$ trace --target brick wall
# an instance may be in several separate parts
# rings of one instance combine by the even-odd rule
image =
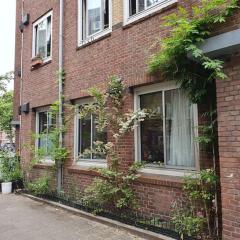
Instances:
[[[225,71],[228,76],[227,80],[217,82],[217,97],[218,117],[219,147],[221,180],[222,210],[223,232],[224,240],[235,240],[240,239],[240,56],[235,56],[226,61]]]
[[[167,28],[162,28],[163,17],[177,9],[175,4],[169,8],[136,24],[126,27],[120,26],[123,19],[122,11],[123,5],[121,0],[113,1],[113,32],[108,36],[87,46],[77,47],[77,10],[78,0],[65,0],[64,54],[64,66],[66,77],[64,93],[67,101],[88,96],[87,89],[93,85],[105,90],[107,76],[114,74],[120,76],[128,87],[135,87],[162,81],[159,76],[148,76],[146,69],[146,61],[154,49],[149,50],[157,38],[166,36],[169,32]],[[57,80],[56,73],[58,69],[58,37],[59,21],[58,16],[59,8],[57,0],[48,1],[44,0],[25,0],[25,13],[30,13],[30,25],[24,29],[23,74],[23,84],[22,103],[30,102],[31,109],[49,105],[58,99]],[[226,70],[230,75],[230,81],[217,83],[218,93],[218,100],[220,147],[220,154],[223,208],[223,223],[225,239],[236,239],[239,232],[239,216],[237,212],[239,205],[239,166],[239,153],[238,149],[239,137],[234,135],[239,133],[237,122],[240,114],[237,105],[239,91],[236,87],[236,79],[239,75],[239,71],[236,66],[239,62],[239,58],[235,58],[226,65]],[[140,210],[143,214],[152,216],[158,214],[165,216],[169,214],[171,203],[181,195],[181,179],[176,177],[168,177],[161,175],[144,175],[133,185],[139,201]],[[32,23],[51,9],[53,10],[53,54],[51,62],[35,70],[31,71],[32,37]],[[71,153],[64,167],[64,190],[71,191],[72,184],[81,192],[90,184],[95,174],[91,171],[75,165],[73,157],[74,135],[74,121],[73,118],[64,139],[64,144],[69,148]],[[31,136],[35,129],[35,114],[33,110],[31,114],[22,114],[21,141],[23,145],[33,144]],[[122,167],[125,168],[134,161],[133,135],[128,135],[119,146]],[[211,154],[205,149],[201,149],[200,167],[211,167]],[[16,33],[16,58],[15,71],[20,68],[20,56],[21,36],[17,28]],[[17,109],[19,105],[20,78],[15,76],[15,98],[14,102],[15,108],[15,119],[18,118]],[[46,174],[50,171],[47,166],[39,166],[32,171],[34,177]],[[21,153],[22,160],[26,165],[31,159],[31,152],[24,146]],[[125,103],[125,109],[133,109],[133,96],[129,91]],[[238,25],[237,16],[224,26],[224,31]],[[17,24],[20,20],[21,1],[17,1]],[[190,7],[193,1],[184,1],[180,0],[177,4]],[[203,107],[199,108],[200,113],[207,108]],[[232,173],[234,177],[228,178]],[[199,121],[204,122],[204,118]]]

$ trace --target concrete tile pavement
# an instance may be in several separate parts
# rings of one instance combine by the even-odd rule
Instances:
[[[115,229],[100,223],[95,222],[75,215],[66,211],[52,207],[48,205],[34,201],[19,195],[0,195],[0,240],[143,240],[143,239],[132,235],[126,232]]]

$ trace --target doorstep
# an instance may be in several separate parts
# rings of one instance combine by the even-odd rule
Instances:
[[[142,229],[122,223],[117,221],[99,216],[73,208],[73,207],[66,206],[62,204],[51,201],[33,196],[28,194],[22,193],[21,194],[21,195],[29,198],[36,201],[47,204],[52,206],[57,207],[70,212],[74,214],[91,220],[94,221],[108,225],[108,226],[127,231],[135,235],[146,239],[153,240],[177,240],[174,238],[168,237],[161,234],[159,234],[146,230]]]

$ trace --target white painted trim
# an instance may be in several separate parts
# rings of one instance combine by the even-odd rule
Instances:
[[[163,169],[155,168],[144,168],[140,170],[139,169],[139,173],[152,174],[168,176],[177,177],[183,177],[193,175],[191,174],[196,173],[196,171],[192,171],[184,170],[184,171],[173,169],[165,169],[161,168]]]
[[[78,167],[79,166],[90,168],[98,167],[99,168],[107,168],[107,164],[106,159],[104,162],[89,160],[80,160],[75,163]]]
[[[35,27],[44,20],[48,18],[50,15],[51,17],[51,55],[48,57],[44,59],[43,58],[43,63],[50,61],[52,59],[53,43],[53,10],[50,11],[39,19],[32,24],[32,58],[36,57],[36,51],[35,53],[36,48],[35,43],[36,36]]]
[[[82,31],[82,20],[81,22],[82,16],[82,7],[83,3],[81,2],[84,0],[78,0],[78,37],[78,47],[80,47],[88,44],[112,32],[112,0],[109,0],[109,28],[102,30],[90,36],[87,36],[86,39],[83,40]]]
[[[162,0],[161,2],[154,5],[150,7],[149,7],[143,11],[140,12],[132,16],[130,16],[129,11],[129,0],[123,0],[124,2],[124,21],[123,25],[125,26],[134,22],[140,20],[140,19],[152,14],[168,6],[178,2],[178,0]]]
[[[156,92],[165,91],[176,89],[180,87],[175,81],[167,81],[159,83],[149,85],[147,86],[143,86],[135,89],[134,92],[134,109],[135,111],[140,110],[140,95],[142,95]],[[185,170],[183,171],[195,170],[199,170],[199,160],[200,162],[199,153],[199,145],[197,141],[196,140],[194,144],[195,150],[195,167],[193,168],[187,168],[170,166],[165,165],[165,166],[161,168],[153,167],[148,167],[145,169],[150,169],[155,171],[158,170],[164,171],[168,171],[171,169],[175,170],[173,171]],[[134,129],[134,148],[135,162],[140,161],[141,161],[141,151],[140,136],[141,136],[140,132],[140,128],[138,125],[138,127]],[[197,104],[193,104],[193,110],[194,132],[194,137],[198,137],[198,109]]]

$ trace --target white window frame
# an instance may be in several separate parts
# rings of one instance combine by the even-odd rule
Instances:
[[[195,171],[199,170],[199,145],[197,141],[194,142],[195,156],[195,168],[189,167],[168,166],[166,165],[162,167],[153,166],[149,166],[151,165],[145,167],[142,171],[148,173],[152,172],[154,173],[158,173],[160,174],[165,173],[168,175],[180,176],[180,175],[184,174],[188,171]],[[151,93],[172,90],[177,89],[180,87],[173,81],[167,81],[160,83],[154,84],[147,86],[140,87],[134,90],[134,109],[139,111],[140,107],[140,96],[145,94],[149,94]],[[141,130],[139,125],[134,131],[134,136],[135,156],[135,160],[136,162],[141,161]],[[194,131],[194,135],[196,139],[198,136],[198,109],[197,104],[193,104],[193,111]],[[164,150],[164,154],[166,157],[165,148]],[[164,148],[166,146],[164,141]],[[164,136],[164,140],[165,142],[165,138]]]
[[[37,56],[36,51],[36,34],[35,27],[50,16],[51,16],[51,51],[50,56],[43,59],[43,62],[46,62],[51,60],[52,58],[52,54],[53,44],[52,46],[53,40],[53,33],[52,35],[53,29],[53,11],[50,11],[35,22],[33,23],[32,34],[33,38],[32,36],[32,58],[36,57]]]
[[[40,127],[39,124],[39,115],[40,113],[49,112],[49,108],[40,108],[42,109],[38,109],[36,112],[36,134],[39,134]],[[55,163],[54,162],[51,158],[50,156],[47,156],[42,159],[40,159],[41,163],[51,164]],[[39,148],[39,138],[36,138],[35,143],[35,147],[36,153],[37,155],[37,151]],[[47,120],[48,122],[48,117]],[[48,123],[47,124],[48,126]]]
[[[76,101],[76,105],[79,106],[79,107],[76,107],[74,121],[74,164],[84,167],[101,167],[106,168],[107,166],[107,160],[105,159],[95,159],[91,158],[89,159],[79,158],[78,149],[80,136],[79,135],[79,119],[80,121],[79,112],[79,108],[82,105],[90,104],[93,103],[93,99],[91,98],[85,98],[87,99],[83,99]],[[91,145],[93,144],[92,137],[92,130],[91,133]],[[91,117],[91,124],[93,120],[92,114]]]
[[[101,30],[89,36],[86,36],[85,40],[84,38],[83,40],[82,29],[82,12],[83,0],[78,0],[78,45],[79,47],[85,45],[94,41],[112,32],[112,0],[109,0],[109,27],[106,29]]]
[[[129,5],[129,0],[123,0],[124,6],[124,22],[123,24],[124,26],[130,24],[156,12],[161,10],[168,6],[178,2],[178,0],[164,0],[149,7],[146,6],[146,0],[145,1],[145,10],[142,11],[130,16]]]

